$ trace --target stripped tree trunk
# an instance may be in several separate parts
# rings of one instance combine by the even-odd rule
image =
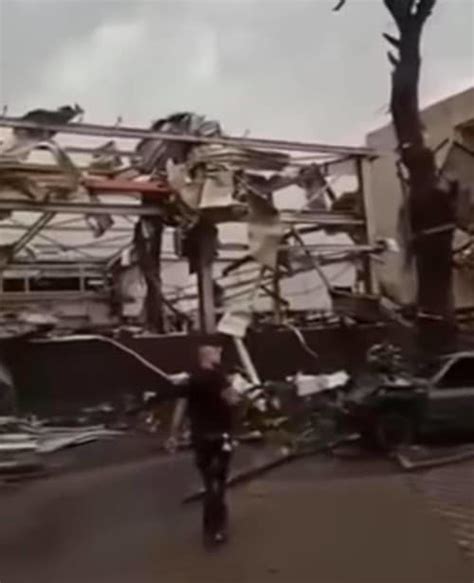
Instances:
[[[427,350],[442,350],[452,339],[454,313],[452,287],[452,242],[454,227],[454,202],[452,194],[443,190],[439,187],[434,154],[426,145],[423,133],[423,124],[420,116],[418,92],[421,60],[420,46],[423,27],[437,0],[383,0],[396,22],[400,34],[399,39],[384,34],[387,41],[399,52],[396,56],[389,52],[389,60],[394,66],[392,77],[391,109],[401,160],[408,173],[408,208],[412,239],[410,245],[415,260],[417,276],[417,302],[420,339]]]
[[[388,57],[394,68],[392,75],[391,108],[401,161],[407,173],[408,189],[408,209],[411,231],[409,249],[414,257],[416,266],[417,288],[418,327],[421,341],[426,349],[439,351],[447,347],[454,339],[454,312],[452,286],[452,243],[454,228],[454,194],[442,190],[439,186],[434,155],[425,142],[419,107],[420,47],[423,28],[435,5],[437,0],[383,0],[399,29],[399,39],[384,33],[386,39],[397,53],[389,52]],[[347,0],[341,0],[334,10],[340,10]]]

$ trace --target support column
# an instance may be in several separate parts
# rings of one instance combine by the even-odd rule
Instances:
[[[363,243],[371,244],[375,244],[375,218],[373,212],[373,202],[371,196],[370,165],[371,163],[368,158],[357,157],[356,162],[356,166],[358,182],[358,186],[361,196],[364,214],[365,224],[364,240]],[[363,273],[364,293],[371,294],[377,293],[377,281],[372,266],[370,257],[366,256],[363,260]]]
[[[135,224],[134,243],[137,254],[139,267],[145,279],[147,287],[147,293],[145,302],[146,322],[148,327],[155,332],[163,332],[164,328],[164,319],[161,284],[161,251],[164,226],[160,217],[144,217]]]
[[[199,309],[199,323],[200,331],[204,334],[211,334],[215,333],[216,327],[216,320],[214,290],[213,267],[216,245],[216,226],[202,223],[199,229],[199,236],[196,237],[196,242],[198,246],[197,253],[197,275],[198,287]]]

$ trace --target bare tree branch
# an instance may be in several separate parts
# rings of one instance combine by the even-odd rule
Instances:
[[[400,48],[401,41],[398,39],[386,33],[383,33],[383,37],[394,47],[398,49]]]
[[[404,14],[400,7],[404,6],[400,3],[400,0],[383,0],[386,7],[399,27],[401,26]],[[401,0],[405,2],[407,0]]]
[[[332,10],[336,12],[339,11],[343,8],[346,3],[347,0],[339,0],[338,4]]]
[[[407,16],[411,15],[413,13],[413,9],[417,1],[418,0],[408,0],[406,10]]]
[[[400,63],[399,59],[397,58],[389,51],[387,54],[387,56],[391,64],[396,68]]]
[[[418,0],[415,15],[414,15],[419,24],[423,24],[427,20],[431,14],[435,4],[437,0]]]

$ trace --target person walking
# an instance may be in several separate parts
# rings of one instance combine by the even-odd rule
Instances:
[[[192,445],[194,452],[196,465],[201,475],[204,486],[203,511],[202,527],[205,545],[212,545],[224,543],[228,535],[228,510],[226,502],[226,486],[233,449],[232,434],[235,407],[239,399],[222,367],[222,347],[216,345],[206,344],[198,347],[197,365],[191,373],[187,384],[179,390],[180,397],[185,397],[177,405],[172,423],[171,434],[166,446],[172,451],[176,449],[177,441],[177,433],[187,409],[191,425]]]

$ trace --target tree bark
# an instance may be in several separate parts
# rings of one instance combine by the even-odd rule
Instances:
[[[423,27],[437,0],[383,0],[394,18],[400,32],[399,40],[384,34],[391,45],[398,50],[398,57],[389,52],[389,59],[394,66],[392,77],[391,110],[402,162],[408,173],[408,209],[411,231],[410,249],[414,255],[417,275],[417,301],[420,338],[425,348],[431,351],[442,349],[453,340],[454,309],[452,287],[452,243],[454,227],[454,203],[452,194],[439,188],[434,154],[426,145],[423,133],[423,126],[420,114],[418,92],[421,62],[420,45]]]
[[[408,174],[408,211],[411,233],[409,248],[415,259],[417,282],[418,327],[421,341],[429,351],[447,349],[449,344],[454,343],[455,333],[454,307],[452,285],[453,266],[452,261],[452,247],[455,213],[455,197],[453,192],[445,192],[439,187],[434,154],[425,143],[419,107],[419,82],[421,62],[420,47],[423,28],[435,5],[437,0],[382,0],[391,14],[399,30],[399,39],[384,33],[385,38],[397,54],[389,52],[388,57],[394,68],[392,75],[391,111],[398,142],[401,161]],[[347,0],[340,0],[333,10],[338,11],[342,9]]]

